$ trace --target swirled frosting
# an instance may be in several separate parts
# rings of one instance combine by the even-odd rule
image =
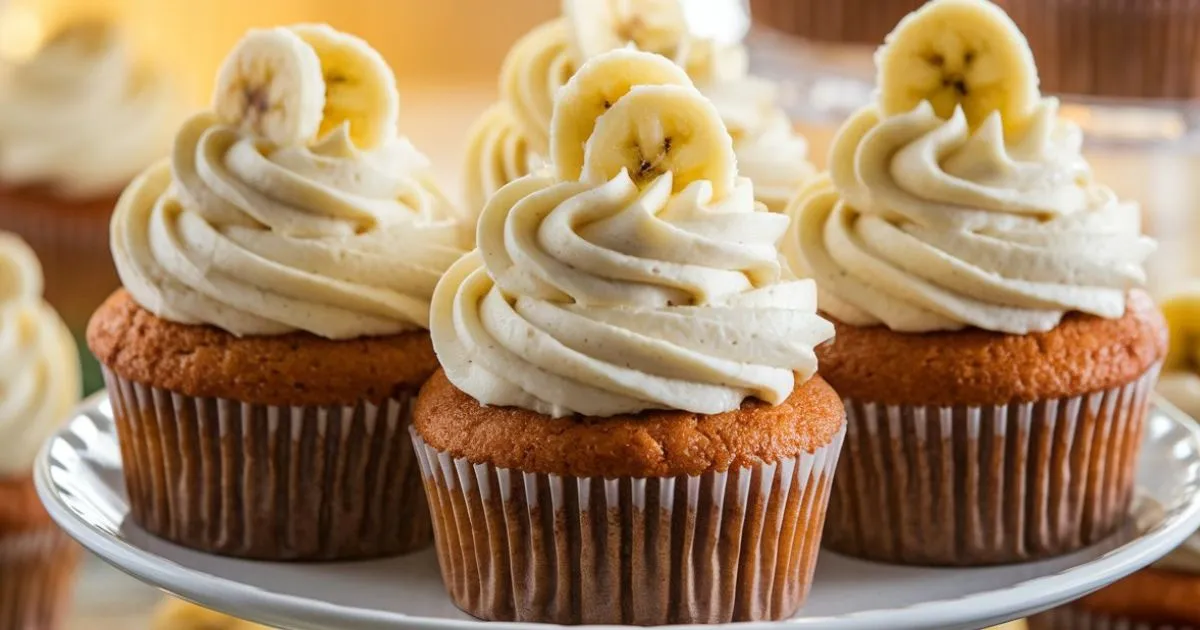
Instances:
[[[793,271],[814,277],[823,290],[822,309],[845,323],[862,326],[881,324],[905,333],[973,327],[1015,334],[1050,330],[1071,310],[1115,319],[1124,313],[1127,291],[1146,282],[1142,263],[1155,247],[1153,241],[1141,235],[1139,207],[1119,201],[1112,191],[1095,183],[1080,152],[1081,134],[1077,126],[1056,117],[1057,100],[1042,99],[1024,132],[1007,140],[999,114],[994,114],[972,132],[960,108],[948,121],[937,116],[927,102],[904,114],[886,117],[870,105],[843,124],[830,154],[830,178],[812,188],[794,205],[795,222],[784,248]]]
[[[469,208],[482,209],[493,194],[506,184],[533,172],[542,165],[542,160],[531,146],[507,103],[499,102],[492,105],[476,122],[468,134],[469,142],[466,152],[465,174],[466,190],[466,202]]]
[[[78,24],[52,39],[33,59],[12,70],[0,88],[0,183],[11,186],[44,185],[66,197],[93,197],[117,192],[147,166],[167,154],[181,112],[165,76],[147,66],[138,64],[120,34],[108,24]]]
[[[549,149],[550,135],[550,122],[553,111],[555,95],[574,73],[580,61],[573,58],[569,45],[569,31],[565,20],[560,18],[538,26],[519,40],[505,58],[500,75],[501,101],[508,103],[530,144],[538,154],[545,155]]]
[[[77,351],[71,334],[59,316],[42,298],[42,270],[32,250],[17,237],[7,233],[0,233],[0,354],[4,359],[0,364],[0,477],[28,474],[39,449],[65,419],[79,398],[81,382]]]
[[[599,185],[531,176],[510,184],[492,198],[479,221],[479,251],[453,265],[435,292],[431,318],[435,349],[451,382],[484,404],[521,407],[552,416],[570,415],[605,416],[661,408],[711,414],[737,409],[751,395],[776,405],[791,393],[798,377],[806,380],[817,370],[814,346],[832,337],[832,326],[816,314],[815,286],[809,281],[781,282],[775,243],[787,228],[787,217],[757,210],[750,181],[743,178],[724,199],[713,199],[711,183],[697,180],[673,195],[670,172],[640,190],[625,172]]]
[[[675,29],[681,40],[663,44],[660,52],[685,69],[702,92],[714,102],[732,135],[742,174],[751,178],[757,199],[774,211],[783,211],[791,198],[813,174],[806,140],[796,132],[780,104],[775,84],[749,74],[746,48],[739,44],[728,45],[690,35],[685,23]],[[519,40],[507,55],[500,73],[501,102],[508,105],[516,122],[509,138],[519,132],[535,156],[545,156],[549,146],[550,124],[555,94],[585,61],[577,42],[581,36],[565,18],[558,18],[539,26]],[[464,173],[469,208],[477,213],[487,200],[479,201],[481,191],[495,192],[497,170],[478,170],[478,165],[507,163],[510,146],[495,141],[500,131],[493,110],[487,111],[469,134],[472,153]],[[633,12],[654,10],[634,3],[627,9]],[[576,28],[612,28],[607,24],[576,25]],[[507,172],[519,176],[529,174],[515,169]],[[614,35],[613,44],[624,41]]]
[[[157,166],[138,179],[121,198],[113,218],[111,235],[114,258],[124,284],[139,304],[162,318],[186,324],[209,324],[238,335],[272,335],[298,330],[333,339],[390,334],[428,326],[429,301],[440,274],[465,250],[466,235],[448,203],[427,178],[425,158],[402,138],[367,153],[355,147],[345,125],[314,145],[277,148],[220,123],[210,114],[199,114],[184,124],[176,139],[171,163]]]

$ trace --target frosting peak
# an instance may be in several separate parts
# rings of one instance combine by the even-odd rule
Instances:
[[[833,336],[832,326],[816,315],[816,291],[812,281],[780,282],[781,270],[775,243],[787,229],[788,217],[767,212],[755,201],[751,181],[737,176],[731,141],[711,106],[692,86],[641,86],[637,76],[655,76],[661,56],[618,50],[589,61],[560,93],[555,112],[553,151],[575,151],[583,166],[578,176],[527,176],[504,187],[487,203],[478,226],[478,252],[457,261],[436,288],[431,314],[434,346],[451,382],[484,404],[517,406],[554,416],[575,414],[605,416],[664,408],[711,414],[737,409],[748,396],[778,404],[816,371],[815,346]],[[584,147],[564,138],[559,129],[593,129]],[[725,192],[711,181],[727,176],[734,182]],[[614,98],[609,108],[593,107],[592,99]],[[600,119],[585,119],[597,110]]]
[[[78,357],[72,336],[60,318],[42,298],[42,270],[32,250],[23,242],[12,234],[0,233],[0,352],[6,358],[0,364],[0,476],[27,475],[40,446],[59,427],[79,398],[81,381]]]
[[[384,120],[353,131],[361,118],[346,119],[310,143],[277,144],[254,132],[254,127],[203,113],[188,119],[177,135],[171,161],[153,168],[132,184],[119,201],[112,223],[112,247],[123,283],[139,304],[161,317],[182,323],[214,325],[237,335],[269,335],[301,330],[332,339],[391,334],[428,326],[429,299],[441,273],[463,252],[469,239],[457,215],[429,178],[426,158],[401,137],[382,138],[368,151],[357,141],[368,132],[395,124]],[[318,32],[334,38],[341,35],[327,29]],[[322,81],[321,75],[301,79]]]
[[[887,115],[879,104],[866,106],[843,124],[830,152],[830,174],[793,204],[794,228],[784,247],[792,270],[815,278],[824,292],[823,309],[846,323],[863,326],[881,324],[905,333],[971,327],[1016,334],[1049,330],[1068,312],[1077,311],[1115,319],[1124,313],[1127,291],[1146,282],[1142,264],[1155,247],[1153,241],[1141,235],[1139,207],[1119,201],[1111,190],[1096,183],[1080,152],[1083,137],[1076,125],[1057,117],[1057,100],[1045,98],[1013,115],[1020,123],[1007,122],[1001,109],[973,119],[960,104],[944,119],[927,100],[905,112]],[[937,0],[921,11],[944,9],[967,10],[994,22],[1000,10],[980,0]],[[930,35],[914,28],[942,23],[905,20],[896,33]],[[894,33],[887,46],[914,47]],[[964,87],[964,99],[981,97]]]
[[[13,69],[0,88],[0,182],[15,186],[48,185],[61,195],[83,197],[109,194],[120,189],[149,164],[167,154],[173,127],[182,114],[165,77],[146,65],[137,62],[119,30],[105,23],[83,23],[69,27],[51,39],[31,60]]]

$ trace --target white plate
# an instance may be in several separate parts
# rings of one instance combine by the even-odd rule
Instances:
[[[432,550],[393,560],[357,563],[302,565],[239,561],[201,554],[155,539],[130,522],[111,407],[102,393],[86,401],[75,416],[43,450],[35,471],[38,489],[52,516],[65,530],[97,555],[137,578],[197,603],[254,621],[300,630],[365,630],[411,628],[478,629],[485,627],[457,610],[444,593]],[[976,569],[934,569],[879,565],[823,552],[806,609],[787,622],[747,624],[738,628],[823,628],[838,630],[974,629],[1026,615],[1078,597],[1145,566],[1179,544],[1200,526],[1200,430],[1191,419],[1160,402],[1148,422],[1138,479],[1146,494],[1165,508],[1138,532],[1132,528],[1100,545],[1063,558],[1022,565]],[[487,624],[487,629],[537,629],[535,624]]]

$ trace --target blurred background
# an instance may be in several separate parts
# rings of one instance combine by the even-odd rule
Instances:
[[[532,27],[560,13],[558,0],[0,0],[0,65],[17,64],[35,54],[45,39],[66,23],[100,17],[125,27],[139,55],[167,71],[180,99],[193,109],[205,106],[218,65],[247,28],[295,22],[325,22],[366,39],[385,55],[397,74],[402,99],[401,130],[432,159],[438,178],[447,190],[457,194],[468,126],[497,97],[496,74],[510,45]],[[1160,296],[1191,282],[1200,272],[1200,165],[1196,127],[1200,118],[1189,90],[1130,90],[1075,84],[1045,73],[1047,91],[1063,91],[1064,113],[1086,129],[1086,153],[1099,178],[1123,196],[1142,203],[1147,229],[1162,245],[1151,266],[1151,290]],[[811,160],[823,167],[827,145],[842,118],[869,98],[873,76],[870,53],[899,17],[922,2],[918,0],[879,0],[880,11],[843,16],[839,0],[731,0],[753,13],[757,23],[748,36],[753,71],[780,80],[787,109],[811,142]],[[144,627],[158,595],[95,564],[84,573],[73,630],[134,630]],[[1128,62],[1113,70],[1140,76],[1165,62],[1127,50]],[[1028,33],[1038,13],[1013,11]],[[1195,48],[1191,48],[1184,73],[1197,78]],[[1117,21],[1135,29],[1140,22],[1128,16],[1098,16]],[[1077,16],[1073,28],[1097,28],[1088,16]],[[1068,6],[1070,0],[1046,0],[1045,7]],[[1040,42],[1032,42],[1042,64]],[[1066,53],[1058,62],[1071,65]]]

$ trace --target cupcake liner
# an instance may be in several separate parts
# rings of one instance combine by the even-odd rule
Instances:
[[[1200,0],[1000,0],[1002,5],[1026,35],[1036,58],[1042,87],[1049,92],[1115,97],[1186,99],[1200,95]]]
[[[470,462],[428,446],[415,430],[411,430],[433,516],[436,547],[444,582],[456,606],[480,619],[575,624],[618,624],[651,625],[781,619],[792,615],[806,599],[815,567],[831,482],[845,433],[844,428],[829,445],[781,462],[694,476],[639,479],[580,478],[530,473]]]
[[[830,501],[825,545],[834,551],[861,558],[902,564],[971,566],[1017,562],[1065,554],[1096,542],[1114,533],[1126,519],[1134,488],[1136,466],[1150,394],[1161,366],[1157,365],[1125,386],[1069,398],[996,406],[925,407],[885,405],[846,399],[848,422],[846,446]]]
[[[365,402],[354,406],[269,406],[224,399],[189,396],[129,381],[106,369],[105,376],[114,410],[133,520],[150,533],[186,547],[220,555],[267,560],[348,560],[396,555],[427,546],[432,534],[417,462],[405,431],[411,420],[411,401],[417,391],[400,393],[379,406]]]
[[[1200,626],[1171,624],[1138,620],[1122,617],[1114,617],[1085,610],[1077,606],[1067,605],[1038,614],[1028,619],[1029,630],[1200,630]]]
[[[53,526],[28,532],[0,534],[0,630],[49,630],[58,627],[59,621],[64,618],[80,553],[78,548],[69,537]]]
[[[860,44],[878,46],[901,18],[924,4],[925,0],[751,0],[751,13],[755,21],[784,32],[815,41]]]

